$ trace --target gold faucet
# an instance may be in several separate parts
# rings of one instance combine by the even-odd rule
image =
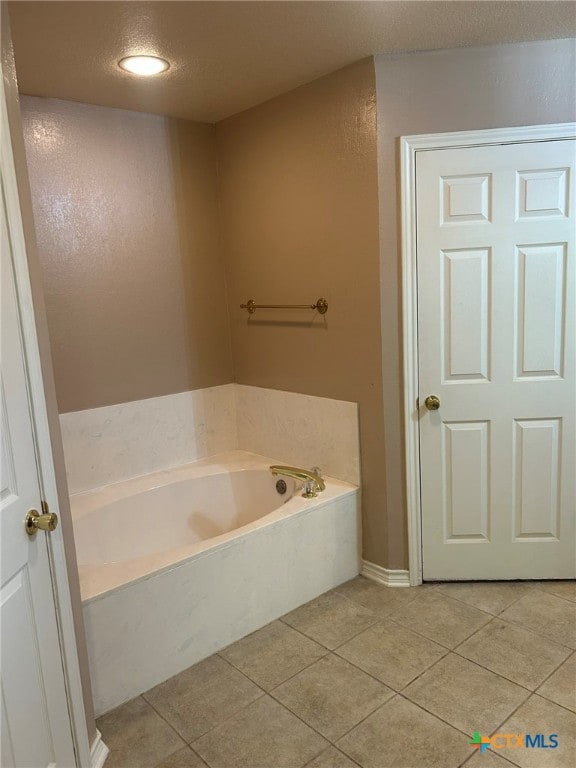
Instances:
[[[319,492],[325,490],[325,482],[321,477],[317,468],[310,470],[289,466],[275,465],[271,465],[270,470],[273,475],[283,475],[304,481],[304,491],[301,495],[305,498],[312,498],[317,496]]]

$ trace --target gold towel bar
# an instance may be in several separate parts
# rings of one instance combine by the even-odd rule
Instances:
[[[258,309],[315,309],[321,314],[325,314],[328,308],[328,304],[327,300],[323,298],[319,298],[315,304],[297,305],[270,305],[256,304],[253,299],[248,300],[248,302],[240,305],[240,308],[247,310],[249,314],[253,314]]]

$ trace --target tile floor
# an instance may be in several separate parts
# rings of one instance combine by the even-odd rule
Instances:
[[[384,768],[511,768],[563,768],[574,765],[576,742],[576,583],[455,583],[391,589],[359,577],[305,605],[100,718],[97,723],[111,752],[105,768]],[[475,730],[484,735],[499,733],[558,734],[558,749],[503,749],[480,754],[468,743]]]

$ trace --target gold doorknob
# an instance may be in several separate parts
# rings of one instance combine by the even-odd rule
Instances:
[[[440,399],[435,395],[430,395],[425,399],[424,403],[427,409],[433,411],[440,409]]]
[[[39,514],[36,510],[32,509],[27,514],[25,520],[25,527],[26,533],[30,536],[34,535],[39,530],[50,532],[54,531],[58,524],[58,516],[54,513],[47,513]]]

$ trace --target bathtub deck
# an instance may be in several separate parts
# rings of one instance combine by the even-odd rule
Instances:
[[[469,743],[473,732],[556,733],[560,742],[549,765],[560,768],[572,765],[576,720],[573,684],[576,668],[574,624],[564,619],[576,610],[575,583],[534,583],[446,584],[392,590],[359,577],[327,593],[194,666],[99,719],[98,726],[111,752],[106,768],[344,768],[424,768],[432,764],[449,768],[482,765],[499,766],[522,765],[527,750],[500,749],[498,754],[477,755]],[[545,624],[535,620],[545,612],[551,619]]]

